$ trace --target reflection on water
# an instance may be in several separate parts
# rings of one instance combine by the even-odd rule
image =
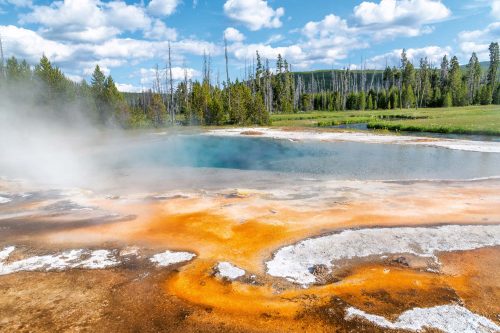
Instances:
[[[347,142],[294,142],[261,138],[196,136],[167,136],[156,140],[144,142],[124,147],[108,157],[108,163],[121,168],[133,168],[139,165],[155,168],[177,168],[175,167],[229,169],[311,174],[337,179],[359,179],[363,180],[382,179],[466,179],[500,175],[500,154],[472,152],[431,147],[390,144],[370,144]]]

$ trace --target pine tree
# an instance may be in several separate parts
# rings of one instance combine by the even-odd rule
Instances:
[[[496,105],[499,105],[500,103],[500,84],[497,84],[496,88],[493,93],[492,103]]]
[[[386,90],[390,88],[392,84],[392,71],[390,67],[388,66],[387,65],[384,71],[383,76],[384,87]]]
[[[53,66],[45,55],[40,60],[39,64],[35,65],[34,75],[38,88],[38,101],[46,105],[51,105],[54,111],[60,111],[64,108],[65,104],[73,101],[76,95],[73,83],[67,79],[59,68]],[[26,71],[29,71],[29,67],[26,62],[25,65]]]
[[[366,97],[364,92],[362,91],[359,95],[358,99],[359,101],[358,107],[360,111],[361,109],[363,112],[366,108]]]
[[[381,109],[388,109],[388,103],[386,91],[387,90],[383,89],[379,92],[378,97],[378,108]]]
[[[479,90],[481,75],[481,67],[475,52],[473,52],[469,62],[467,66],[468,100],[468,104],[477,104],[479,101]]]
[[[157,93],[152,93],[151,103],[150,104],[148,108],[148,113],[150,114],[150,118],[152,119],[154,126],[159,127],[165,124],[165,123],[167,116],[167,110],[164,102],[161,95]]]
[[[106,89],[105,84],[106,78],[104,74],[100,68],[97,64],[92,75],[91,82],[91,87],[96,106],[97,116],[98,120],[100,124],[104,124],[106,121],[107,104],[106,101]]]
[[[278,54],[276,66],[276,70],[277,74],[282,74],[283,72],[283,59],[281,55],[282,54]]]
[[[428,106],[430,98],[432,94],[431,76],[431,72],[429,67],[429,63],[427,57],[420,60],[420,69],[418,73],[419,80],[418,95],[419,100],[417,100],[417,106],[423,107]]]
[[[459,64],[458,59],[455,55],[451,61],[451,65],[449,75],[449,84],[452,97],[452,106],[461,106],[465,105],[466,96],[465,92],[465,88],[462,81],[462,71]]]
[[[367,108],[369,110],[373,110],[374,108],[373,99],[372,94],[370,94],[368,95]]]
[[[492,94],[496,86],[497,77],[497,73],[499,65],[500,60],[499,57],[500,57],[499,52],[499,44],[496,42],[492,42],[489,47],[490,57],[490,65],[488,71],[487,80],[487,84],[489,88],[489,92]]]
[[[413,65],[410,61],[407,60],[406,56],[406,52],[403,50],[401,62],[402,62],[402,82],[403,86],[408,86],[410,85],[415,86],[415,69]]]
[[[445,91],[448,86],[449,66],[449,62],[447,57],[448,56],[444,55],[441,62],[440,69],[440,79],[441,89]]]
[[[480,93],[480,97],[479,97],[481,106],[482,105],[488,105],[492,103],[492,94],[491,89],[489,85],[483,85],[481,88]]]
[[[443,100],[440,87],[438,86],[437,85],[434,89],[432,101],[432,105],[436,107],[441,107],[443,104]]]
[[[452,96],[451,92],[448,91],[445,95],[443,101],[442,106],[445,107],[451,107],[453,105],[452,102]]]

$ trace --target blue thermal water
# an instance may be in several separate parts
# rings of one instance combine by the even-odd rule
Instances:
[[[198,135],[173,135],[124,147],[120,152],[115,152],[113,156],[115,165],[131,167],[137,165],[163,168],[182,167],[272,171],[276,172],[324,175],[337,179],[465,179],[496,176],[500,176],[500,154],[463,151],[432,147],[391,144],[371,144],[348,142],[296,142],[250,137],[218,137]]]

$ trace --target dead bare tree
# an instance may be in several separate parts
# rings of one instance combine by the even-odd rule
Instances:
[[[170,93],[169,112],[171,119],[172,125],[175,125],[175,114],[174,103],[173,82],[172,70],[171,57],[171,49],[170,40],[168,43],[168,60],[170,88]]]
[[[231,98],[230,81],[228,65],[228,59],[227,44],[227,40],[228,39],[224,38],[225,52],[225,59],[226,79],[226,83],[228,95],[228,106],[229,114],[231,114]],[[246,75],[246,63],[245,64],[245,77]],[[246,62],[246,58],[245,61]]]

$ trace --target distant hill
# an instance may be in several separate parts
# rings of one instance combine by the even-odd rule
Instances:
[[[309,87],[312,81],[313,76],[315,83],[325,90],[331,90],[332,86],[332,76],[338,78],[344,70],[335,69],[333,70],[317,70],[313,71],[293,72],[296,84],[298,82],[299,76],[304,86]],[[382,82],[383,76],[383,70],[365,70],[367,86],[369,86],[373,79],[374,84],[377,82]],[[352,70],[349,72],[356,74],[358,80],[358,84],[361,84],[361,70]]]
[[[297,82],[299,76],[301,77],[302,83],[309,87],[313,76],[316,83],[320,85],[326,89],[326,90],[330,90],[332,85],[332,75],[337,76],[344,70],[335,69],[333,70],[319,70],[311,71],[293,72],[296,82]],[[382,82],[383,76],[383,70],[365,70],[367,86],[369,87],[373,77],[373,82]],[[482,70],[482,75],[486,75],[489,67],[489,61],[484,61],[480,63]],[[361,70],[352,70],[351,73],[356,73],[358,77],[358,81],[360,81],[360,76]],[[465,70],[467,65],[461,65],[462,70]],[[498,78],[500,81],[500,70],[498,73]]]
[[[488,70],[489,66],[489,61],[482,61],[484,62],[480,62],[481,68],[482,68],[482,72],[484,73]],[[463,69],[466,69],[467,65],[468,64],[465,64],[461,65],[462,70]]]
[[[309,71],[293,72],[296,83],[300,75],[303,84],[309,87],[313,76],[316,84],[320,84],[322,89],[323,88],[326,90],[331,90],[332,82],[332,74],[338,76],[344,71],[339,69],[328,70],[319,70]],[[382,82],[383,76],[383,70],[366,70],[366,78],[367,86],[369,87],[373,77],[374,84],[377,82]],[[489,67],[489,61],[484,61],[480,63],[482,70],[482,75],[485,76]],[[136,100],[140,95],[140,93],[125,93],[126,100]],[[360,84],[360,76],[361,70],[351,70],[351,73],[356,73],[358,78],[358,84]],[[466,65],[461,65],[462,70],[466,70]],[[500,81],[500,69],[497,76]]]

